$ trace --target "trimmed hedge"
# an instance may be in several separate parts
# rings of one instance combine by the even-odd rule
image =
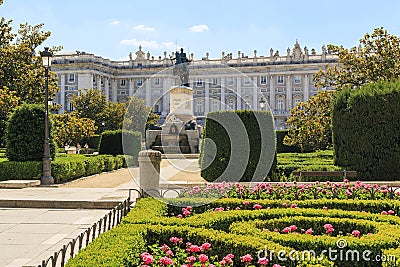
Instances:
[[[271,112],[261,111],[239,110],[235,111],[221,111],[208,113],[206,120],[200,157],[201,175],[204,179],[210,182],[215,181],[264,181],[271,170],[275,168],[276,161],[274,160],[275,152],[275,132],[273,128],[273,117]]]
[[[82,177],[101,173],[106,171],[110,171],[122,168],[127,167],[126,161],[131,160],[132,162],[132,157],[127,156],[127,158],[121,155],[116,156],[108,155],[89,156],[83,155],[61,155],[52,161],[51,170],[52,168],[52,175],[56,183],[60,183]],[[0,181],[7,180],[20,180],[39,179],[42,175],[42,162],[36,161],[19,162],[13,161],[0,162]]]
[[[357,250],[361,253],[366,250],[372,251],[371,257],[377,255],[400,255],[400,218],[396,216],[382,215],[368,212],[379,212],[383,209],[392,209],[399,213],[400,201],[347,201],[331,200],[297,201],[298,208],[283,207],[283,201],[271,201],[249,200],[249,204],[244,204],[242,199],[221,199],[202,206],[196,206],[206,203],[209,199],[169,199],[170,205],[152,198],[147,198],[139,201],[134,208],[123,220],[121,225],[113,229],[95,241],[68,263],[68,267],[83,266],[140,266],[140,254],[145,251],[149,251],[148,246],[156,243],[160,246],[164,244],[171,245],[170,236],[181,237],[194,244],[211,243],[212,255],[218,255],[219,260],[228,253],[233,253],[235,257],[235,266],[245,266],[240,261],[239,256],[249,254],[256,258],[257,252],[267,247],[269,251],[276,251],[272,256],[272,263],[278,263],[284,266],[308,267],[323,266],[396,266],[393,261],[383,263],[372,261],[360,261],[356,263],[352,261],[328,261],[326,256],[321,262],[314,259],[281,261],[276,253],[280,251],[289,252],[293,250],[299,251],[312,249],[318,254],[328,248],[336,249],[339,238],[348,241],[345,250]],[[192,213],[187,218],[180,219],[175,216],[188,204],[193,206]],[[293,224],[297,225],[299,234],[282,234],[282,228]],[[327,223],[332,224],[335,229],[334,236],[325,234],[323,225]],[[301,233],[310,226],[316,231],[312,236]],[[355,237],[350,234],[355,228],[361,232],[361,237]],[[261,204],[263,209],[254,211],[253,204]],[[272,229],[277,226],[281,232],[266,231],[265,228]],[[224,207],[224,212],[213,211],[217,207]],[[134,234],[138,241],[134,242],[130,239]],[[242,210],[234,210],[237,206]],[[322,209],[326,205],[328,210]],[[337,210],[341,208],[348,210]]]
[[[116,130],[114,131],[105,131],[101,134],[99,148],[99,154],[122,155],[126,155],[133,156],[133,160],[127,162],[129,166],[138,166],[138,154],[141,149],[141,140],[142,136],[140,132],[131,131],[123,130]]]
[[[92,149],[98,150],[100,143],[100,135],[97,134],[87,139],[83,140],[82,140],[81,144],[84,145],[86,143],[88,144],[89,148],[94,148]]]
[[[22,104],[21,106],[17,107],[11,115],[7,124],[5,139],[6,141],[6,156],[11,161],[42,161],[43,157],[43,153],[45,130],[45,112],[44,105],[32,104]],[[53,124],[51,118],[49,118],[49,122],[50,154],[51,158],[55,159],[55,153],[56,145],[54,141],[52,128]]]
[[[276,152],[279,153],[297,153],[301,152],[300,148],[295,146],[290,146],[283,144],[284,137],[287,135],[289,131],[287,130],[277,130],[275,131],[276,137]]]
[[[346,89],[338,93],[334,100],[332,121],[333,125],[333,139],[335,155],[335,164],[351,170],[357,171],[359,179],[370,180],[396,180],[400,179],[400,111],[399,105],[400,101],[400,81],[394,81],[392,82],[381,82],[374,84],[366,85],[356,90]]]

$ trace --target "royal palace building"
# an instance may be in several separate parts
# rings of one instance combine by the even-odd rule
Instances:
[[[307,47],[301,48],[297,41],[292,49],[288,48],[285,55],[280,55],[279,51],[270,50],[270,56],[260,56],[255,49],[253,56],[247,56],[239,51],[236,57],[231,53],[223,53],[219,59],[210,59],[208,53],[200,59],[195,59],[193,54],[187,55],[191,60],[189,82],[193,92],[193,112],[195,116],[201,118],[211,111],[231,109],[249,109],[258,110],[264,108],[259,103],[267,102],[275,118],[275,128],[280,129],[285,127],[285,122],[289,115],[289,110],[300,102],[304,102],[311,96],[316,94],[318,89],[314,87],[313,75],[328,66],[337,64],[337,57],[327,52],[324,45],[320,53],[316,53],[315,48],[309,52]],[[52,71],[58,75],[58,81],[60,89],[55,102],[62,105],[61,112],[71,112],[74,108],[72,103],[73,95],[79,94],[78,90],[91,88],[99,90],[106,96],[107,101],[121,102],[127,100],[128,96],[137,95],[145,100],[146,104],[153,107],[153,111],[163,118],[170,112],[168,91],[172,86],[180,85],[179,79],[172,74],[174,52],[171,56],[164,52],[163,56],[154,57],[149,52],[145,53],[140,46],[138,51],[134,54],[130,53],[128,61],[113,61],[91,54],[77,51],[73,53],[56,55],[53,59]]]

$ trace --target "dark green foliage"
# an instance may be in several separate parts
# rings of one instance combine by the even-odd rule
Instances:
[[[273,127],[273,121],[271,112],[246,110],[244,111],[223,111],[208,113],[205,126],[202,149],[200,159],[200,163],[202,167],[201,176],[208,181],[230,181],[234,182],[241,181],[264,181],[268,174],[272,164],[273,166],[275,151],[275,133]]]
[[[133,161],[128,162],[133,165],[137,165],[138,164],[137,160],[138,154],[141,149],[141,134],[140,132],[121,130],[114,131],[106,131],[102,133],[100,139],[99,152],[100,154],[121,155],[129,155],[134,157]]]
[[[0,162],[0,181],[11,180],[22,180],[39,179],[42,175],[42,162],[38,161],[27,161],[23,162],[9,161]]]
[[[276,136],[276,152],[279,153],[289,153],[294,152],[296,153],[301,152],[299,147],[294,146],[290,146],[283,144],[284,137],[287,135],[288,135],[289,130],[278,130],[275,132]]]
[[[396,180],[400,179],[400,98],[400,81],[392,82],[381,82],[364,86],[357,90],[346,89],[340,92],[334,101],[333,114],[333,124],[334,156],[335,164],[347,169],[357,171],[360,179],[371,180]]]
[[[99,147],[100,141],[100,135],[97,135],[97,134],[92,137],[91,137],[86,140],[84,140],[80,143],[84,145],[86,143],[87,143],[89,147],[95,149],[96,151]]]
[[[11,161],[41,161],[43,158],[45,130],[45,110],[43,105],[33,104],[24,104],[14,110],[8,122],[6,132],[6,156]],[[53,138],[52,127],[52,120],[49,121],[50,137],[51,158],[55,158],[55,150],[56,146]]]

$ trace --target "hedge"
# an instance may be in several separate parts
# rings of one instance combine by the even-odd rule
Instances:
[[[83,144],[83,145],[87,143],[89,147],[90,148],[94,148],[92,149],[98,150],[100,143],[100,135],[97,134],[87,139],[83,140],[82,140],[81,144]]]
[[[369,180],[396,180],[400,179],[400,119],[400,111],[399,107],[400,99],[400,81],[386,82],[366,85],[356,90],[348,88],[338,93],[334,100],[332,121],[333,127],[334,159],[336,164],[348,169],[357,171],[360,179]]]
[[[276,137],[276,152],[279,153],[297,153],[301,152],[300,148],[295,146],[289,146],[284,144],[283,141],[285,136],[288,135],[289,130],[277,130],[275,131]]]
[[[56,183],[60,183],[82,177],[127,167],[126,161],[132,161],[132,157],[127,156],[127,158],[121,155],[116,156],[108,155],[91,156],[81,155],[61,155],[52,161],[52,175]],[[39,179],[42,175],[42,162],[36,161],[19,162],[13,161],[0,162],[0,181],[7,180],[22,180]]]
[[[283,205],[284,201],[258,200],[249,200],[248,204],[239,199],[221,199],[202,206],[208,199],[168,199],[169,205],[156,199],[148,198],[139,201],[134,208],[123,220],[121,225],[111,230],[106,234],[95,241],[68,263],[68,267],[83,266],[140,266],[140,253],[149,250],[147,246],[155,244],[161,245],[166,244],[171,245],[169,238],[173,236],[184,238],[184,242],[188,241],[194,244],[201,244],[207,242],[212,244],[212,254],[221,258],[228,253],[233,253],[235,257],[235,266],[245,266],[240,261],[239,256],[249,253],[255,258],[259,250],[263,250],[266,246],[268,250],[277,252],[281,250],[287,253],[293,250],[299,251],[312,249],[318,253],[330,247],[336,250],[338,238],[346,240],[347,244],[345,250],[356,250],[361,253],[366,250],[370,250],[374,255],[400,255],[400,217],[394,216],[375,214],[383,209],[392,209],[399,213],[400,201],[347,201],[331,200],[297,201],[298,208],[291,208]],[[279,263],[283,266],[375,266],[396,266],[393,261],[384,263],[371,261],[338,261],[330,262],[326,257],[321,261],[309,260],[282,261],[274,254],[272,263]],[[192,212],[188,217],[180,219],[175,216],[188,204],[193,205]],[[292,224],[297,225],[299,234],[284,234],[281,229]],[[327,222],[331,224],[336,228],[333,236],[324,233],[324,226]],[[311,227],[316,230],[314,236],[302,234],[303,230]],[[355,237],[350,234],[355,228],[361,232],[361,237]],[[260,204],[263,208],[259,210],[254,210],[253,204]],[[221,212],[213,211],[217,207],[223,207],[225,211]],[[279,233],[272,231],[273,227],[279,227]],[[134,234],[137,240],[134,242],[130,239]],[[234,210],[237,206],[242,210]],[[349,209],[340,211],[338,208]],[[368,212],[361,212],[364,208]],[[323,209],[327,205],[327,210]]]
[[[101,134],[99,148],[99,154],[122,155],[126,155],[133,156],[132,161],[128,161],[129,166],[138,166],[138,154],[141,149],[141,138],[142,136],[140,132],[131,131],[123,130],[116,130],[114,131],[105,131]]]
[[[6,156],[11,161],[42,161],[43,157],[43,153],[45,130],[45,112],[44,105],[32,104],[23,104],[16,108],[9,118],[7,125],[5,138],[6,142]],[[54,159],[56,146],[53,136],[52,126],[53,126],[52,120],[49,117],[50,157]]]
[[[210,182],[215,181],[264,181],[270,170],[274,170],[276,164],[275,141],[275,132],[273,128],[273,117],[271,112],[261,111],[239,110],[237,111],[221,111],[208,113],[206,120],[200,157],[201,175],[204,179]]]

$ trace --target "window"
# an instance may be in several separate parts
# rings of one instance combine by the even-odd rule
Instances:
[[[105,84],[104,83],[104,81],[102,77],[101,79],[101,85]]]
[[[278,103],[277,107],[278,111],[283,111],[285,110],[285,106],[284,99],[279,99],[277,105]]]
[[[213,78],[212,81],[212,85],[218,85],[218,78]]]
[[[122,95],[126,95],[126,91],[120,91],[119,94]]]
[[[267,84],[267,77],[265,76],[261,76],[260,79],[260,84],[264,84],[263,85]]]
[[[298,92],[299,92],[303,89],[300,87],[295,87],[294,86],[293,91]]]
[[[297,84],[301,82],[301,76],[300,75],[296,75],[294,78],[295,83],[297,83]]]
[[[196,94],[200,95],[204,93],[203,92],[202,90],[196,90]]]
[[[75,90],[75,86],[70,86],[69,85],[68,90],[72,91]]]
[[[154,85],[160,85],[160,78],[154,78]]]
[[[140,86],[142,86],[143,82],[142,79],[138,79],[137,81],[137,85]]]
[[[200,87],[204,84],[203,83],[202,79],[197,79],[196,85],[199,87]]]
[[[294,104],[296,104],[293,106],[297,106],[301,101],[302,103],[302,99],[300,98],[295,98]]]
[[[198,113],[202,113],[204,112],[203,103],[202,101],[197,101],[196,106],[196,112]]]
[[[251,79],[249,78],[244,78],[244,84],[246,85],[250,85],[251,83]]]
[[[229,108],[229,109],[234,110],[235,110],[235,104],[236,100],[232,98],[228,99],[228,100],[227,104]]]
[[[126,80],[124,79],[123,78],[120,82],[121,87],[122,86],[126,86]]]
[[[212,113],[214,111],[218,111],[219,109],[219,100],[215,99],[213,99],[211,103],[211,109]]]
[[[234,83],[234,79],[232,78],[228,78],[227,80],[227,84],[230,86],[232,86]]]
[[[279,83],[283,83],[284,81],[284,77],[282,75],[278,75],[277,78],[277,82]]]
[[[75,81],[75,74],[69,74],[69,82],[71,83]]]

